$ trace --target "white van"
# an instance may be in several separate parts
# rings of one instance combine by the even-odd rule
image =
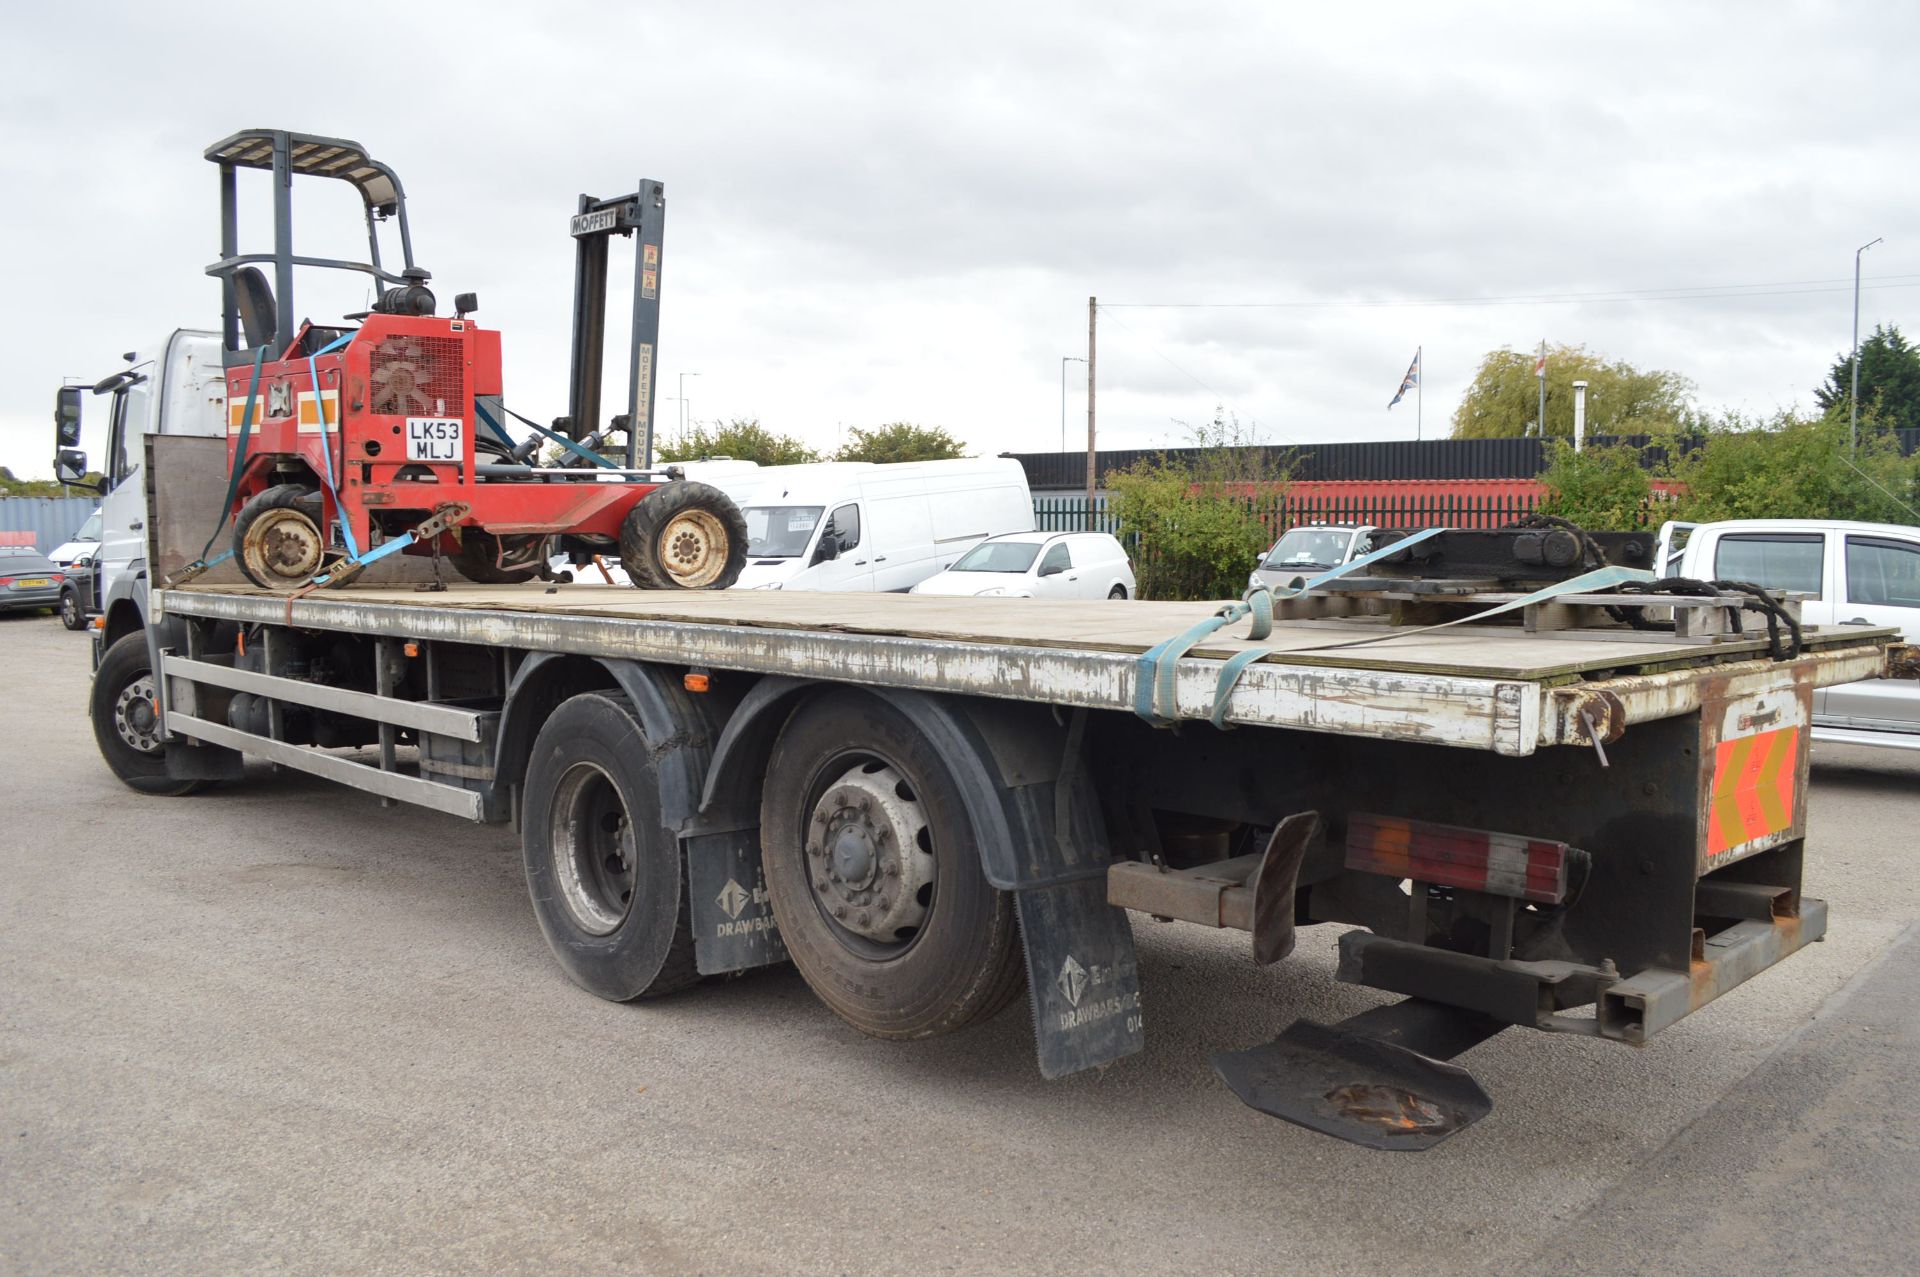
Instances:
[[[835,462],[759,469],[760,484],[739,501],[748,522],[748,564],[733,588],[903,592],[945,568],[986,536],[1034,528],[1032,501],[1022,466],[1011,459],[990,458],[887,464]]]
[[[1920,643],[1920,529],[1915,526],[1827,520],[1756,519],[1702,524],[1670,522],[1660,528],[1656,560],[1665,576],[1746,581],[1803,595],[1801,618],[1809,625],[1865,625],[1898,627],[1909,644]],[[1813,740],[1920,750],[1920,681],[1909,678],[1866,679],[1813,692]]]

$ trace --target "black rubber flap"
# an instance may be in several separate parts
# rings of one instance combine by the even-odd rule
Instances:
[[[1024,938],[1039,1065],[1043,1076],[1050,1079],[1108,1063],[1141,1050],[1144,1044],[1136,956],[1125,912],[1106,903],[1104,876],[1048,887],[1028,889],[1017,892],[1018,916]]]
[[[756,830],[697,836],[688,840],[687,866],[697,971],[704,975],[727,973],[784,961],[789,956],[776,926],[762,873]]]
[[[1416,1152],[1430,1148],[1491,1112],[1491,1099],[1466,1070],[1364,1034],[1301,1019],[1272,1042],[1246,1050],[1215,1053],[1213,1060],[1217,1073],[1244,1103],[1262,1112],[1367,1148]]]

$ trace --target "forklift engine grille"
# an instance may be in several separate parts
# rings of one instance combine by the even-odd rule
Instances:
[[[386,338],[372,351],[370,365],[370,411],[375,414],[442,417],[464,417],[464,343],[458,338],[423,336],[398,336]]]

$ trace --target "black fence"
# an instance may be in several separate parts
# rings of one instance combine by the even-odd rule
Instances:
[[[1315,444],[1294,446],[1265,445],[1235,450],[1247,454],[1235,472],[1250,477],[1290,477],[1298,481],[1389,480],[1532,479],[1545,470],[1549,457],[1546,441],[1536,438],[1503,438]],[[1003,454],[1022,463],[1031,489],[1052,492],[1085,486],[1086,454],[1081,451]],[[1104,486],[1107,475],[1156,456],[1192,463],[1209,450],[1191,448],[1106,450],[1096,454],[1097,485]],[[1590,445],[1630,444],[1644,449],[1645,464],[1655,467],[1669,458],[1668,446],[1647,435],[1589,436]],[[1920,449],[1920,427],[1893,431],[1907,456]],[[1689,451],[1694,441],[1681,440],[1680,450]]]
[[[1249,510],[1265,524],[1273,540],[1289,527],[1311,523],[1349,523],[1395,528],[1451,527],[1456,528],[1495,528],[1538,509],[1539,496],[1523,494],[1482,495],[1451,493],[1400,495],[1333,496],[1288,492],[1255,494],[1244,498]],[[1103,493],[1097,495],[1093,520],[1088,521],[1084,494],[1041,494],[1033,496],[1036,529],[1044,531],[1101,531],[1119,534],[1118,517]]]

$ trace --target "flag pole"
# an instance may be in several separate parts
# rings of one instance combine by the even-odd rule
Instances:
[[[1537,426],[1540,438],[1545,439],[1548,433],[1545,418],[1546,372],[1545,374],[1546,343],[1543,338],[1540,344],[1539,362],[1536,368],[1538,384],[1538,415]]]
[[[1424,378],[1423,347],[1417,345],[1416,352],[1416,364],[1419,370],[1419,375],[1416,385],[1416,441],[1420,441],[1422,436]]]

